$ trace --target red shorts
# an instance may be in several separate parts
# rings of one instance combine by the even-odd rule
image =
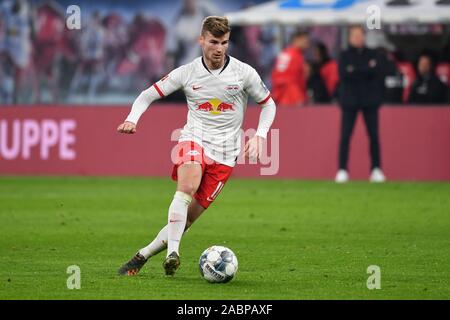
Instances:
[[[180,165],[187,162],[196,162],[202,165],[202,179],[198,189],[194,196],[194,197],[200,205],[206,209],[216,199],[232,172],[233,168],[229,166],[216,162],[205,155],[202,147],[194,142],[186,141],[178,144],[172,156],[176,157],[172,173],[172,179],[177,181],[177,170]]]

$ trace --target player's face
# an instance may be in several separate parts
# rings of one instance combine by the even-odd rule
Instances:
[[[207,61],[207,63],[216,68],[218,68],[222,66],[224,62],[226,53],[228,48],[229,42],[230,32],[221,37],[216,37],[211,34],[208,30],[205,34],[200,37],[200,44],[202,48],[204,56]]]

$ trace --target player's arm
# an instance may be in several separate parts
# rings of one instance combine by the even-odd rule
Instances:
[[[275,117],[276,111],[276,106],[274,101],[271,97],[270,93],[257,73],[253,68],[251,68],[247,79],[247,85],[246,90],[258,103],[262,108],[259,119],[258,127],[255,136],[250,139],[246,144],[244,148],[244,157],[252,159],[257,159],[261,156],[262,148]]]
[[[262,148],[275,117],[276,111],[276,106],[274,100],[270,97],[265,103],[261,105],[262,109],[260,114],[258,126],[255,136],[250,139],[246,144],[244,150],[244,154],[247,159],[257,159],[261,156]]]
[[[132,134],[136,132],[136,127],[139,120],[142,115],[153,102],[166,96],[181,88],[182,86],[182,77],[184,73],[184,65],[174,70],[168,75],[164,77],[149,88],[141,92],[134,102],[130,112],[125,121],[118,126],[117,131],[120,133]]]
[[[160,95],[158,94],[157,90],[154,85],[149,88],[141,92],[139,96],[135,100],[132,106],[131,111],[123,123],[118,126],[117,131],[123,133],[132,134],[136,132],[136,126],[141,116],[154,101],[160,99]]]

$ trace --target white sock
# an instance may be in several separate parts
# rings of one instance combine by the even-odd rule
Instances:
[[[167,248],[168,231],[168,227],[166,224],[160,231],[154,240],[147,246],[139,250],[139,253],[145,257],[147,259],[150,257],[155,255]]]
[[[138,252],[142,255],[147,259],[155,255],[156,255],[167,248],[168,236],[168,225],[165,225],[160,231],[157,236],[149,245],[145,247],[140,249]],[[189,229],[185,229],[184,233],[188,232]]]
[[[175,251],[179,255],[179,249],[180,241],[184,231],[186,224],[188,209],[189,205],[192,200],[191,196],[178,190],[175,194],[171,204],[169,208],[168,219],[168,246],[167,255]]]

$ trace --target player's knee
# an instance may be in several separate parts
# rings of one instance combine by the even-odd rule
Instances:
[[[186,183],[179,183],[177,189],[177,191],[179,191],[187,194],[191,196],[191,197],[196,193],[197,189],[197,188],[194,184],[189,182],[184,182]]]

